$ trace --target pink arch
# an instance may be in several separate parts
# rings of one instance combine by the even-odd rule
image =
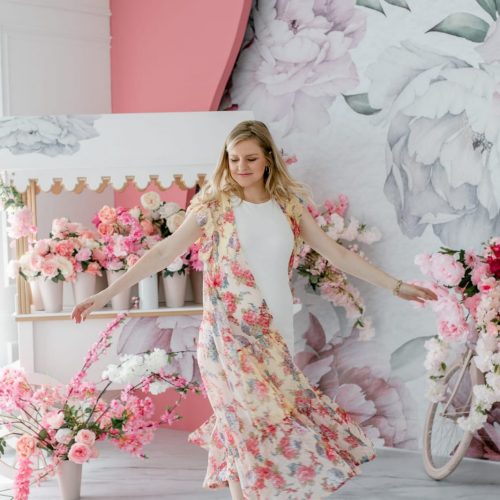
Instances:
[[[230,76],[242,43],[253,0],[111,0],[111,66],[112,112],[127,112],[209,111],[218,109],[224,89]]]

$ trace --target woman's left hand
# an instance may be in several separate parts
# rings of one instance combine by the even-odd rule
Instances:
[[[409,283],[403,282],[397,294],[398,297],[407,300],[415,301],[420,303],[424,303],[428,300],[437,300],[437,295],[431,290],[427,288],[415,285]]]

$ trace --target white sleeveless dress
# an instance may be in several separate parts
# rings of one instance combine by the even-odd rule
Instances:
[[[289,283],[288,270],[288,265],[294,244],[294,237],[287,218],[278,203],[273,199],[263,203],[254,203],[243,200],[240,205],[238,197],[233,197],[232,201],[236,227],[243,255],[254,276],[256,284],[261,291],[280,333],[283,337],[293,357],[294,353],[293,308],[293,298]]]

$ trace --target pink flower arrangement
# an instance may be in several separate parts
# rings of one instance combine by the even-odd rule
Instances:
[[[59,463],[66,460],[81,464],[98,457],[97,442],[108,439],[121,449],[143,458],[143,447],[151,441],[157,428],[164,423],[169,424],[181,417],[173,412],[189,391],[201,393],[196,381],[189,383],[175,373],[167,375],[165,368],[178,353],[157,350],[141,354],[140,374],[137,370],[138,364],[124,358],[119,366],[111,365],[103,375],[104,388],[98,390],[96,384],[86,379],[88,370],[111,346],[112,334],[125,319],[127,314],[119,314],[101,333],[98,340],[88,351],[82,368],[67,385],[33,387],[22,370],[8,367],[0,371],[0,425],[6,426],[10,433],[0,438],[0,457],[4,452],[10,437],[16,437],[17,470],[14,487],[16,499],[28,499],[31,484],[53,475]],[[180,396],[176,403],[168,408],[159,419],[154,420],[155,409],[151,398],[140,393],[158,393],[172,387]],[[133,377],[134,384],[128,383],[118,397],[104,401],[103,397],[112,383],[118,379],[118,374],[123,382]],[[45,456],[44,460],[38,460],[42,452]]]
[[[481,428],[487,420],[489,412],[496,403],[500,402],[500,276],[498,272],[500,268],[500,238],[496,237],[491,239],[485,246],[482,256],[478,256],[474,251],[456,250],[442,247],[439,252],[432,254],[418,254],[414,260],[423,273],[433,280],[424,284],[435,291],[439,299],[428,303],[437,315],[438,325],[438,335],[426,342],[427,355],[425,365],[428,372],[429,388],[427,396],[434,402],[442,399],[445,387],[441,382],[447,372],[451,344],[461,344],[463,350],[467,341],[476,340],[473,360],[479,370],[485,374],[486,383],[473,387],[473,408],[468,417],[460,417],[457,422],[464,430],[475,431]]]
[[[102,267],[100,260],[102,256],[102,243],[98,234],[86,228],[82,224],[75,222],[71,222],[65,218],[53,219],[50,237],[55,242],[54,247],[55,253],[63,256],[69,259],[72,263],[76,273],[85,272],[101,276]]]
[[[141,197],[141,204],[143,208],[149,212],[150,221],[152,226],[156,228],[162,238],[166,238],[172,235],[184,221],[185,217],[185,210],[180,207],[176,202],[168,202],[162,201],[158,193],[152,191],[144,193]],[[190,266],[199,270],[203,268],[202,263],[195,256],[191,261],[190,248],[186,253],[176,258],[163,272],[163,276],[172,276],[175,274],[184,274]],[[197,249],[196,245],[193,246]]]
[[[75,270],[71,259],[66,254],[68,249],[59,247],[57,241],[47,238],[32,243],[30,249],[17,261],[11,261],[9,264],[9,276],[13,278],[18,273],[27,280],[30,280],[40,276],[44,279],[55,281],[72,281],[75,276]]]
[[[122,207],[115,208],[104,205],[93,218],[93,223],[97,229],[104,247],[98,253],[97,258],[104,269],[115,271],[125,270],[134,265],[140,257],[160,239],[159,233],[153,230],[151,223],[146,222],[146,216],[138,207],[128,210]]]
[[[344,273],[337,269],[326,259],[307,245],[303,245],[296,267],[299,274],[307,277],[311,288],[336,306],[345,308],[348,318],[356,318],[355,327],[365,330],[359,339],[368,340],[373,334],[370,319],[363,317],[364,311],[364,304],[359,290],[349,283]],[[375,227],[369,228],[352,216],[348,220],[345,215],[349,205],[348,199],[344,194],[340,194],[337,201],[327,200],[319,210],[309,204],[307,208],[316,221],[325,232],[339,243],[343,244],[360,255],[365,256],[356,242],[371,244],[380,239],[381,235],[379,230]]]

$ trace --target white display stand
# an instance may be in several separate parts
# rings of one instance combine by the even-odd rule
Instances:
[[[108,189],[120,190],[132,182],[142,191],[152,182],[162,189],[166,189],[174,182],[184,189],[201,185],[217,163],[225,138],[232,128],[242,120],[253,119],[253,113],[244,111],[164,113],[33,117],[20,117],[0,119],[0,172],[4,180],[13,184],[41,223],[45,214],[37,212],[37,195],[43,191],[57,195],[65,190],[80,194],[88,189],[101,193]],[[106,309],[92,313],[86,322],[77,325],[70,320],[70,306],[60,313],[33,312],[29,288],[24,280],[17,279],[17,305],[15,315],[18,327],[19,365],[34,377],[47,377],[66,383],[79,370],[88,349],[97,339],[99,333],[118,312]],[[129,316],[200,315],[203,307],[188,302],[184,307],[131,312]],[[88,375],[94,380],[99,380],[101,371],[107,364],[116,362],[116,351],[113,346]],[[58,216],[70,218],[72,207],[62,204]],[[18,258],[27,248],[27,241],[18,241],[16,251]]]

